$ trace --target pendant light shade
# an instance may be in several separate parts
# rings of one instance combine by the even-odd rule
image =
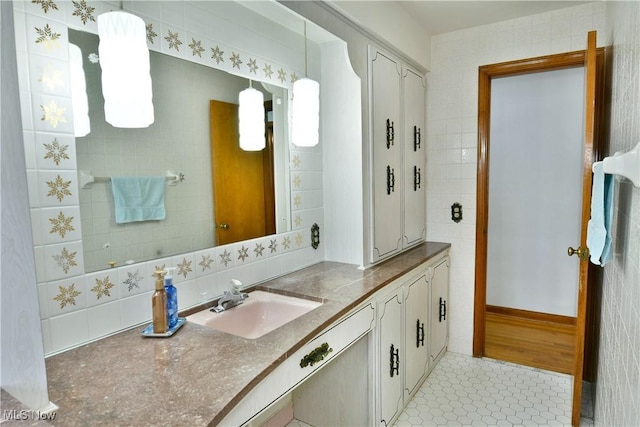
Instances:
[[[250,151],[258,151],[264,149],[266,144],[265,135],[264,100],[263,93],[251,87],[240,92],[239,97],[239,142],[241,150]]]
[[[302,78],[294,82],[293,89],[292,116],[292,141],[296,146],[305,147],[311,147],[317,145],[319,140],[319,83],[313,80],[306,78]]]
[[[115,127],[130,128],[146,128],[154,122],[154,110],[152,102],[152,86],[150,74],[149,53],[146,42],[146,27],[142,19],[121,10],[98,15],[99,53],[100,63],[102,70],[102,88],[105,101],[105,120]]]
[[[86,89],[86,82],[83,67],[82,53],[79,47],[73,44],[69,44],[69,60],[72,104],[73,112],[74,136],[79,137],[83,137],[90,133],[90,122],[88,112],[88,99]]]
[[[293,87],[292,116],[292,141],[294,145],[301,147],[311,147],[317,145],[319,140],[319,83],[307,77],[307,42],[306,21],[304,21],[304,58],[305,78],[299,79],[294,82]]]

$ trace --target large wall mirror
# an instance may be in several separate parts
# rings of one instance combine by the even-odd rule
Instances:
[[[90,131],[85,137],[76,137],[77,168],[89,182],[79,189],[85,271],[93,271],[183,253],[283,232],[290,231],[290,201],[288,183],[287,105],[288,91],[284,88],[254,81],[252,86],[262,92],[265,100],[266,148],[255,153],[240,150],[238,140],[238,93],[251,85],[248,79],[219,70],[154,51],[150,51],[150,60],[155,120],[147,129],[117,129],[105,122],[98,49],[99,38],[96,34],[69,29],[69,42],[81,49],[89,106]],[[113,198],[108,180],[111,176],[165,175],[168,171],[184,179],[166,187],[165,198],[166,220],[116,224]]]

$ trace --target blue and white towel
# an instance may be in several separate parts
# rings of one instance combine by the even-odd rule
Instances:
[[[142,177],[111,177],[111,184],[115,207],[115,215],[116,223],[120,224],[140,221],[159,220],[165,220],[166,214],[164,201],[165,195],[165,177]]]
[[[593,178],[591,204],[591,217],[588,223],[587,234],[587,245],[589,249],[591,262],[597,265],[602,265],[611,260],[612,256],[611,251],[611,232],[613,212],[614,181],[612,176],[604,173],[602,162],[597,162],[593,164]]]

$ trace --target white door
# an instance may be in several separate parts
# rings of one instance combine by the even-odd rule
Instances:
[[[426,159],[425,154],[426,150],[425,143],[426,136],[425,121],[425,83],[423,77],[406,67],[403,71],[404,119],[404,235],[404,245],[409,246],[424,240],[426,233],[426,181],[422,178],[426,176],[425,163]]]
[[[379,360],[378,373],[379,379],[378,390],[380,394],[380,405],[378,425],[389,426],[391,421],[399,412],[403,404],[403,381],[401,373],[404,368],[400,366],[400,361],[403,356],[401,347],[403,342],[402,333],[402,302],[400,294],[394,294],[379,305]]]
[[[426,274],[424,274],[405,287],[404,297],[405,311],[405,344],[404,348],[405,356],[405,396],[412,395],[416,390],[421,380],[428,370],[429,357],[428,353],[429,303],[429,284]]]
[[[371,49],[371,106],[372,114],[370,126],[372,134],[373,154],[373,209],[371,214],[373,218],[373,246],[372,263],[401,249],[402,229],[401,206],[402,158],[401,145],[402,139],[400,117],[400,64],[382,53]]]
[[[449,268],[449,260],[444,260],[431,269],[431,330],[430,345],[431,361],[435,361],[446,349],[448,338],[448,320],[449,314],[448,310]]]

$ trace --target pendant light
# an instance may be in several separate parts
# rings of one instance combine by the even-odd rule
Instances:
[[[146,41],[146,27],[144,22],[141,18],[122,11],[114,11],[98,15],[99,52],[100,64],[102,71],[102,88],[105,101],[104,109],[106,121],[115,127],[128,128],[146,128],[154,122],[154,110],[152,100],[152,86],[150,74],[149,52]]]
[[[239,139],[240,149],[247,151],[259,151],[265,148],[266,143],[265,136],[264,99],[262,92],[252,88],[252,82],[250,79],[250,86],[239,93]]]
[[[292,141],[296,146],[303,147],[311,147],[317,145],[319,140],[319,83],[307,77],[307,42],[306,21],[304,21],[304,59],[305,77],[294,82],[293,87],[292,118]]]
[[[90,121],[88,113],[88,99],[86,89],[86,81],[83,66],[82,53],[79,47],[70,43],[69,46],[69,69],[71,85],[71,94],[73,114],[74,132],[74,137],[83,137],[90,133]]]

